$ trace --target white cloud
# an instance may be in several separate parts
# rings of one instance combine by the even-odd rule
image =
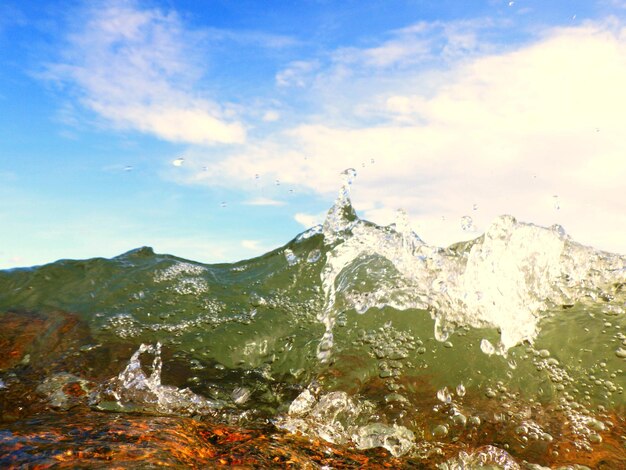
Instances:
[[[246,205],[259,206],[282,206],[286,204],[284,201],[263,197],[259,197],[249,200],[245,201],[242,203]]]
[[[77,94],[83,105],[117,127],[136,130],[154,135],[164,140],[197,144],[242,143],[246,134],[243,124],[232,119],[227,108],[212,101],[198,88],[203,71],[203,59],[200,54],[201,33],[187,29],[176,13],[154,9],[141,9],[131,0],[118,0],[109,2],[96,2],[83,11],[68,37],[62,60],[58,63],[49,65],[45,77],[66,85]]]
[[[294,220],[299,223],[304,227],[308,229],[309,228],[317,225],[323,223],[326,213],[313,214],[303,213],[298,212],[294,216]]]
[[[540,224],[562,223],[578,240],[625,252],[626,206],[622,193],[626,172],[626,122],[623,118],[626,101],[626,29],[614,21],[545,31],[535,42],[497,52],[497,46],[486,44],[477,47],[470,28],[458,38],[446,72],[424,70],[422,63],[395,73],[388,71],[388,83],[362,76],[359,89],[350,79],[334,81],[312,98],[324,98],[314,122],[287,128],[268,138],[256,141],[212,163],[211,169],[192,181],[245,186],[256,172],[322,194],[334,194],[339,184],[339,172],[351,166],[360,173],[354,188],[355,203],[369,214],[385,213],[402,206],[423,228],[421,236],[432,243],[446,243],[474,235],[461,232],[459,218],[471,212],[477,226],[484,228],[494,216],[505,212]],[[341,58],[346,77],[361,75],[366,68],[390,65],[377,61],[378,46],[354,52],[352,59]],[[367,106],[370,122],[364,122],[352,112],[359,106]],[[318,72],[315,87],[323,87],[321,77],[327,77],[336,64]],[[337,124],[336,114],[325,114],[329,100],[334,104],[333,112],[341,112],[343,125]],[[305,225],[313,224],[306,214],[298,214],[297,220]],[[560,210],[554,208],[553,194],[558,194],[562,202]],[[420,77],[426,77],[426,86],[420,86]],[[398,48],[396,57],[400,60],[404,53]],[[449,41],[434,48],[442,51]],[[307,81],[294,81],[304,87]],[[386,41],[380,47],[392,47]]]
[[[316,61],[294,61],[288,65],[288,67],[278,72],[275,77],[277,85],[284,87],[304,87],[308,85],[315,71],[319,67],[319,63]]]
[[[258,251],[260,248],[259,244],[261,243],[257,240],[242,240],[241,242],[241,246],[249,250],[256,251]]]
[[[605,1],[601,2],[610,7],[621,9],[626,9],[626,0],[603,0]]]
[[[269,110],[271,111],[267,111],[263,114],[262,119],[265,122],[274,122],[279,120],[280,118],[280,114],[279,112],[274,110]]]

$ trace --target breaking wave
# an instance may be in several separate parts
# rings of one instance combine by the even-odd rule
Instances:
[[[89,392],[89,406],[96,410],[207,417],[238,423],[272,422],[278,429],[360,449],[383,447],[393,455],[427,458],[443,446],[464,442],[475,447],[443,462],[441,468],[465,468],[473,462],[514,468],[522,462],[546,462],[567,445],[588,453],[599,447],[617,423],[610,420],[624,408],[626,341],[626,257],[597,250],[574,242],[560,226],[542,227],[501,215],[480,237],[445,248],[427,245],[410,229],[401,211],[395,224],[383,227],[359,218],[351,205],[349,190],[354,171],[348,169],[345,182],[323,225],[307,230],[285,246],[254,259],[231,264],[206,265],[141,248],[112,259],[64,260],[41,267],[0,271],[0,310],[74,313],[88,328],[76,357],[98,354],[107,365],[80,378],[67,374],[45,379],[42,393],[56,396],[66,377],[97,384]],[[0,371],[0,389],[9,387],[8,371]],[[499,435],[482,443],[480,436]]]

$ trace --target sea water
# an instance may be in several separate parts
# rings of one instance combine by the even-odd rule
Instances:
[[[37,391],[57,410],[69,409],[58,389],[71,379],[85,390],[87,405],[94,411],[194,417],[242,426],[267,425],[280,432],[360,450],[383,448],[403,462],[436,462],[439,468],[543,468],[547,465],[584,465],[600,454],[621,465],[625,461],[626,313],[626,257],[577,244],[560,226],[541,227],[506,216],[498,217],[479,238],[444,248],[427,245],[410,228],[401,212],[396,223],[386,227],[358,218],[349,200],[350,173],[324,224],[307,230],[286,245],[257,258],[232,264],[207,265],[140,248],[112,259],[64,260],[38,267],[0,271],[0,312],[71,312],[85,328],[84,334],[64,352],[77,365],[71,374],[46,364],[46,353],[0,369],[0,393],[10,389],[24,367],[42,366]]]

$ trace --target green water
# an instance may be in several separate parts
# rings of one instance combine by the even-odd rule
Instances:
[[[383,445],[396,453],[417,452],[421,442],[457,442],[470,427],[503,420],[524,444],[526,434],[545,435],[545,444],[561,437],[531,409],[537,405],[561,414],[568,441],[590,451],[602,441],[603,413],[625,409],[626,325],[623,282],[626,270],[623,258],[578,246],[558,233],[505,220],[513,228],[505,233],[500,225],[484,238],[444,250],[428,247],[394,227],[379,227],[357,219],[341,197],[324,227],[310,231],[262,257],[231,264],[207,265],[153,252],[147,246],[111,259],[65,260],[39,267],[0,271],[0,310],[47,313],[61,311],[76,314],[90,333],[73,355],[90,354],[116,349],[127,352],[98,356],[98,361],[117,360],[103,367],[117,372],[100,381],[90,399],[92,408],[165,414],[203,414],[201,403],[207,403],[206,412],[234,422],[275,421],[279,427],[365,447]],[[560,249],[556,256],[529,241],[528,255],[520,259],[518,238],[526,231],[546,237]],[[503,300],[488,291],[493,284],[524,269],[523,285],[498,287]],[[506,244],[510,243],[515,256],[512,271],[495,271],[505,264]],[[469,273],[473,258],[487,266],[486,280]],[[469,282],[476,278],[482,291],[468,297],[458,290]],[[133,365],[130,355],[141,346],[159,343],[163,350],[146,349]],[[503,251],[496,260],[484,261],[487,243]],[[294,399],[311,396],[304,409],[295,411]],[[382,444],[386,432],[407,445]],[[343,404],[323,402],[333,391]],[[320,415],[335,428],[323,431]],[[523,339],[512,345],[503,340],[516,335]],[[3,370],[0,376],[6,383],[12,370]],[[162,370],[156,370],[153,360],[163,361]],[[374,437],[357,437],[372,430]],[[150,379],[152,396],[146,396]],[[493,306],[483,300],[494,297]]]

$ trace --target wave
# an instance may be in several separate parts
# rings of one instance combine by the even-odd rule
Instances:
[[[606,413],[624,406],[626,339],[626,256],[596,250],[573,241],[560,226],[542,227],[501,215],[478,238],[443,248],[426,244],[411,229],[401,211],[395,224],[383,226],[358,218],[349,198],[354,170],[345,171],[345,182],[323,225],[309,229],[285,245],[262,256],[232,264],[204,264],[140,248],[111,259],[63,260],[45,266],[0,271],[0,311],[31,312],[57,319],[59,311],[73,314],[86,329],[72,354],[76,369],[42,379],[44,394],[57,397],[68,379],[97,384],[89,390],[88,405],[97,410],[208,417],[240,423],[271,420],[277,428],[343,445],[351,443],[358,448],[385,447],[393,456],[422,455],[443,442],[451,443],[496,430],[511,433],[508,452],[497,446],[496,438],[482,442],[483,448],[447,461],[450,468],[461,468],[464,462],[517,460],[549,455],[556,442],[574,442],[579,449],[594,449],[608,430]],[[43,345],[6,371],[28,362],[32,368],[49,360]],[[8,372],[0,370],[0,389],[11,387]],[[529,443],[534,437],[543,447],[540,453]],[[561,416],[558,428],[550,416]],[[545,414],[533,408],[541,402]],[[47,329],[61,321],[49,321]]]

